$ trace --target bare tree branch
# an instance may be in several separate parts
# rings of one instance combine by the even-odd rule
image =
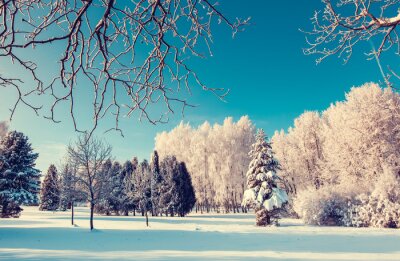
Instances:
[[[182,113],[189,103],[177,94],[183,86],[190,94],[191,86],[197,85],[223,99],[228,92],[221,88],[207,86],[189,65],[188,57],[206,57],[201,51],[206,48],[211,55],[212,28],[213,22],[224,23],[229,26],[234,35],[249,23],[249,19],[232,21],[221,12],[215,0],[134,0],[126,1],[104,0],[53,0],[49,1],[39,0],[0,0],[0,57],[9,59],[30,74],[35,84],[24,93],[22,79],[0,78],[0,86],[14,87],[18,94],[18,99],[11,111],[11,117],[20,103],[25,104],[37,113],[42,108],[33,105],[26,98],[33,94],[48,94],[54,99],[47,117],[57,123],[55,109],[63,102],[69,103],[71,117],[76,130],[80,131],[79,124],[76,115],[77,89],[87,88],[88,82],[92,90],[93,98],[92,105],[93,127],[89,134],[97,127],[100,120],[108,115],[112,115],[115,119],[114,130],[121,131],[119,123],[121,117],[130,116],[135,112],[140,112],[140,119],[144,118],[154,124],[168,121],[168,115],[174,112],[173,103],[182,104]],[[36,46],[50,48],[54,44],[64,47],[59,62],[58,74],[47,84],[38,75],[38,62],[27,59],[22,50],[27,49],[35,51]],[[153,117],[150,112],[150,107],[157,103],[163,103],[167,110],[158,117]]]

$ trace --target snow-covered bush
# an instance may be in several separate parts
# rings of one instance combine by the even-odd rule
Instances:
[[[358,227],[368,227],[370,226],[375,227],[396,228],[400,227],[400,203],[390,201],[388,198],[382,195],[371,195],[361,194],[357,199],[356,203],[352,204],[350,211],[351,215],[351,225]]]
[[[376,184],[375,188],[370,195],[364,194],[359,195],[352,204],[350,209],[351,225],[358,227],[368,227],[370,226],[375,227],[400,228],[400,182],[399,177],[396,177],[392,172],[385,170],[385,172]]]
[[[310,187],[299,192],[293,201],[294,210],[303,220],[306,224],[315,225],[334,225],[341,226],[349,224],[349,205],[350,197],[343,194],[338,188],[332,187],[324,187],[318,190],[313,187]]]

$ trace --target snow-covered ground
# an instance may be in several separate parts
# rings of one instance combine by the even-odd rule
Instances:
[[[144,217],[104,216],[95,216],[95,230],[90,232],[88,228],[88,210],[84,208],[77,208],[76,227],[71,227],[69,212],[40,212],[34,207],[26,207],[20,219],[0,219],[0,259],[12,260],[21,259],[39,260],[48,259],[75,259],[88,260],[93,259],[102,260],[106,259],[163,260],[328,260],[400,260],[400,230],[332,227],[322,227],[304,226],[300,220],[282,220],[280,227],[259,228],[254,226],[254,216],[242,214],[223,215],[193,214],[184,218],[150,217],[150,227],[146,229]]]

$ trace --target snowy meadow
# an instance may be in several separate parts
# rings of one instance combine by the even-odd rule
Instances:
[[[76,226],[70,226],[70,212],[39,212],[37,207],[24,207],[24,211],[19,219],[3,219],[0,223],[0,260],[55,260],[59,259],[114,260],[221,260],[400,260],[400,235],[397,230],[387,229],[330,227],[305,226],[299,219],[282,219],[280,227],[255,227],[254,222],[254,214],[191,214],[185,218],[173,217],[154,217],[150,219],[150,226],[146,228],[144,217],[106,216],[96,216],[96,230],[89,232],[89,209],[81,207],[76,208]]]

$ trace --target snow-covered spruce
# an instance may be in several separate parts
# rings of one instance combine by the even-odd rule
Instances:
[[[256,135],[256,139],[249,154],[252,160],[251,160],[248,171],[246,175],[248,189],[245,191],[242,204],[245,206],[254,208],[256,212],[256,223],[259,227],[276,223],[282,208],[288,201],[288,197],[285,190],[278,186],[279,178],[276,174],[278,163],[274,158],[271,145],[266,139],[266,135],[261,128]]]
[[[35,162],[39,154],[33,152],[33,150],[26,136],[22,133],[14,131],[10,131],[0,141],[0,212],[1,217],[17,217],[23,209],[19,208],[21,204],[30,205],[39,203],[37,195],[40,188],[40,174],[39,170],[35,169]]]
[[[56,167],[52,164],[49,168],[45,177],[43,181],[40,193],[40,201],[39,210],[44,211],[54,211],[58,209],[60,205],[60,183],[58,177],[58,173]]]

